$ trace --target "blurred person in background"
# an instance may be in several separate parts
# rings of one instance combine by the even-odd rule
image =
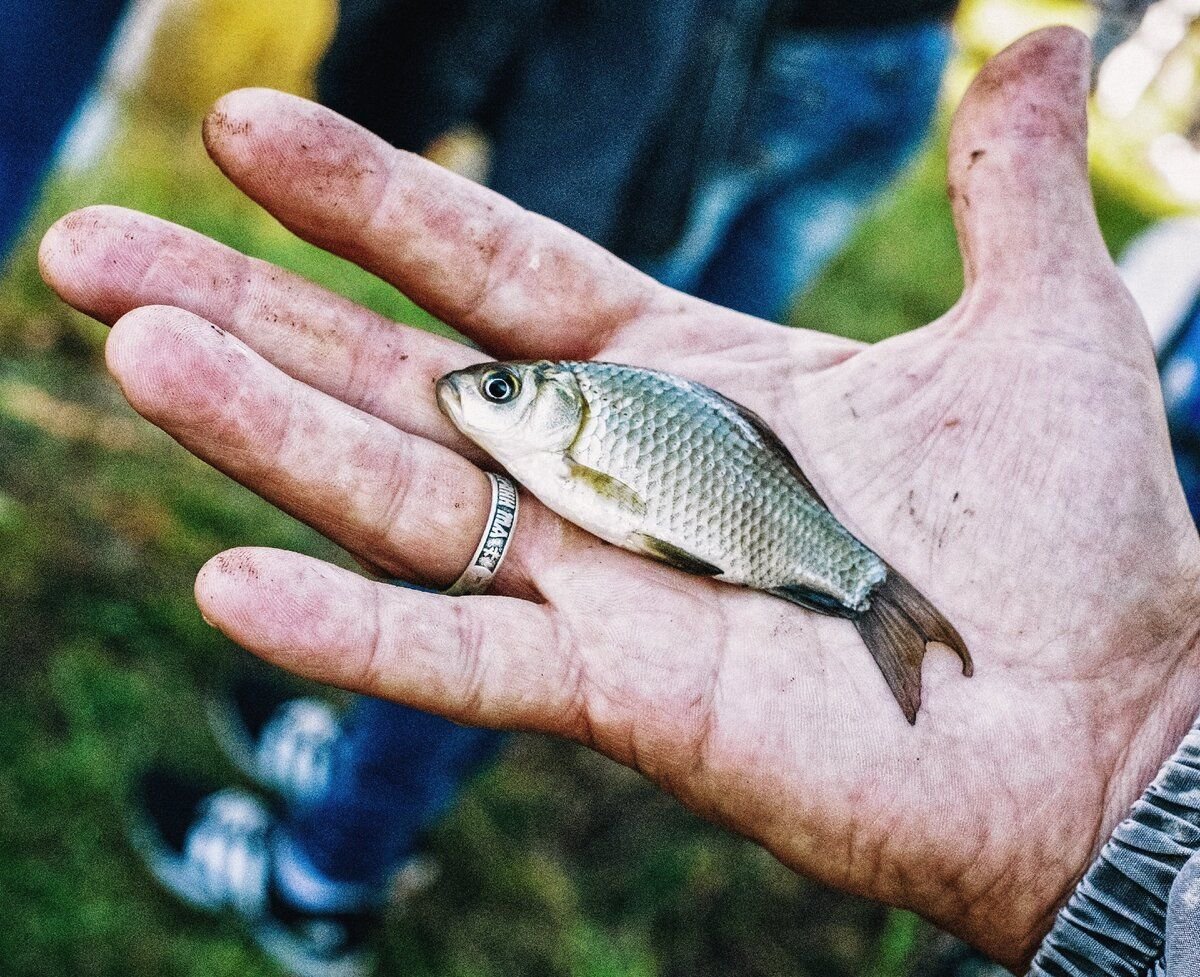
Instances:
[[[1099,13],[1099,18],[1093,37],[1093,76],[1097,74],[1114,50],[1129,40],[1137,31],[1142,22],[1148,8],[1153,5],[1153,0],[1090,0]]]
[[[438,868],[421,852],[424,835],[447,811],[473,773],[494,756],[505,735],[494,730],[462,725],[409,707],[366,696],[356,697],[344,716],[321,698],[301,697],[277,680],[248,672],[210,704],[210,726],[229,760],[271,800],[237,788],[214,789],[213,785],[166,768],[151,769],[142,776],[134,800],[133,843],[159,882],[195,909],[212,912],[234,910],[262,949],[284,969],[303,976],[368,974],[374,966],[374,931],[388,902],[401,902],[433,880]]]
[[[1147,323],[1156,348],[1170,433],[1179,475],[1192,513],[1200,524],[1200,217],[1190,216],[1161,221],[1134,239],[1123,254],[1119,268]]]
[[[467,175],[487,175],[488,185],[527,208],[562,222],[675,287],[722,305],[780,322],[797,296],[845,240],[875,196],[905,167],[928,132],[949,50],[954,0],[893,0],[851,5],[822,0],[609,0],[579,4],[552,0],[459,0],[437,5],[406,0],[348,0],[336,38],[318,74],[318,92],[324,102],[404,149],[460,159],[453,146],[488,145],[491,165],[471,164]]]
[[[90,0],[84,4],[73,0],[0,0],[0,90],[3,94],[4,111],[0,113],[0,267],[17,237],[68,125],[98,75],[109,40],[125,5],[125,0]]]

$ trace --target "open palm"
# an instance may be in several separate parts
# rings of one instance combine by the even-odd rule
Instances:
[[[205,125],[208,150],[231,179],[299,234],[376,272],[499,358],[595,358],[661,368],[708,384],[763,415],[783,439],[842,522],[919,586],[961,631],[976,660],[977,676],[966,680],[948,652],[926,657],[923,713],[910,729],[850,623],[812,615],[769,596],[682,574],[601,543],[526,498],[510,555],[489,597],[450,598],[397,589],[292,553],[244,548],[218,555],[198,576],[197,597],[206,617],[249,650],[310,677],[480,724],[543,730],[579,739],[645,773],[696,810],[756,839],[789,865],[838,886],[919,911],[1014,966],[1027,959],[1073,883],[1190,723],[1200,688],[1196,643],[1200,547],[1173,470],[1148,337],[1102,245],[1088,193],[1085,154],[1086,41],[1061,28],[1029,37],[986,66],[957,114],[951,146],[951,187],[969,280],[961,302],[933,325],[872,347],[756,321],[664,289],[576,235],[381,141],[316,105],[269,91],[241,91],[222,99]],[[107,346],[110,367],[134,407],[192,451],[389,574],[444,586],[462,571],[478,539],[488,504],[487,461],[438,414],[432,381],[487,355],[384,320],[310,283],[165,222],[110,207],[67,215],[43,242],[43,274],[69,303],[115,325]]]

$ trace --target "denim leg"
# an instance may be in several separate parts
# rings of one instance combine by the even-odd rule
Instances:
[[[381,892],[395,872],[414,851],[422,833],[433,825],[452,803],[464,782],[497,752],[506,735],[492,730],[461,726],[447,720],[400,705],[366,697],[357,698],[347,715],[331,761],[330,785],[324,794],[290,813],[283,831],[292,856],[334,883],[359,890],[364,895]]]
[[[4,94],[4,112],[0,114],[0,263],[17,233],[69,120],[94,79],[112,31],[124,5],[124,0],[0,0],[0,89]]]
[[[1196,296],[1184,316],[1180,328],[1159,353],[1159,365],[1167,420],[1177,469],[1188,505],[1194,520],[1200,524],[1200,296]]]
[[[641,269],[666,286],[693,295],[699,295],[706,270],[717,255],[727,234],[745,208],[753,201],[755,194],[755,175],[745,171],[731,171],[709,181],[693,203],[681,238],[667,255],[642,265]]]
[[[554,219],[606,247],[613,247],[627,185],[634,175],[647,136],[678,78],[703,3],[693,0],[658,0],[652,3],[608,0],[578,4],[580,11],[560,11],[552,17],[553,29],[542,29],[506,82],[512,89],[487,126],[493,137],[493,166],[489,186],[523,206]],[[542,3],[544,7],[558,8],[571,5]]]
[[[844,244],[876,190],[891,176],[891,167],[881,168],[858,182],[839,180],[811,180],[795,182],[755,199],[737,219],[702,272],[694,291],[699,298],[771,321],[784,321],[794,298],[811,282]]]
[[[940,20],[895,28],[807,34],[785,32],[772,42],[755,85],[754,102],[738,154],[743,163],[712,179],[699,193],[680,244],[668,258],[646,269],[664,282],[731,308],[779,321],[794,298],[847,238],[874,195],[904,167],[924,138],[936,105],[941,75],[950,51],[949,29]]]

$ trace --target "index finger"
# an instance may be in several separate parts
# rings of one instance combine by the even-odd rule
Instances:
[[[598,352],[621,327],[649,309],[660,295],[673,294],[588,240],[418,156],[395,149],[356,124],[308,100],[265,89],[247,89],[228,94],[215,105],[204,126],[205,143],[214,161],[233,182],[302,238],[349,259],[389,281],[418,304],[471,337],[494,355],[587,358]]]

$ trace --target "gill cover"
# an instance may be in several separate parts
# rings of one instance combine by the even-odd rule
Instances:
[[[570,370],[549,361],[507,363],[485,363],[448,374],[438,381],[438,402],[442,410],[461,431],[503,463],[508,458],[538,452],[562,452],[575,440],[586,416],[586,406],[577,380]]]

